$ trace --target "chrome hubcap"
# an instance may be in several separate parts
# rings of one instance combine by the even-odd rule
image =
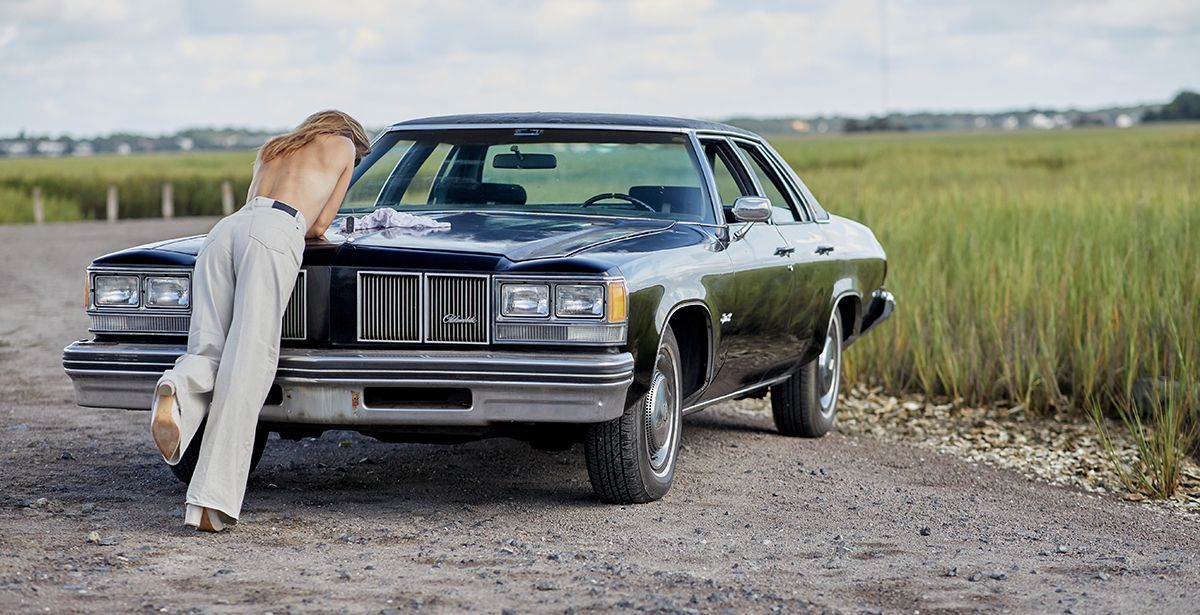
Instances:
[[[673,443],[677,426],[674,395],[668,382],[668,376],[656,370],[648,393],[645,399],[643,417],[651,468],[657,472],[665,469],[672,454]]]
[[[841,333],[840,320],[835,314],[831,319],[823,349],[818,358],[819,401],[822,415],[828,417],[832,415],[835,408],[839,387],[842,337]]]

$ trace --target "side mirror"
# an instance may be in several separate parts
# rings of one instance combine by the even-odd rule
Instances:
[[[766,222],[770,220],[772,215],[772,208],[769,198],[753,196],[742,196],[735,200],[732,211],[733,216],[737,221],[746,222],[744,226],[733,234],[734,241],[741,240],[756,222]]]
[[[772,206],[768,198],[753,196],[743,196],[736,199],[733,206],[732,213],[735,219],[742,222],[752,223],[757,222],[766,222],[770,220],[772,215]]]

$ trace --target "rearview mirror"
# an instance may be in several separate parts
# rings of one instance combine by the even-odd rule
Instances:
[[[733,206],[732,213],[736,220],[749,223],[769,221],[772,215],[772,205],[768,198],[753,196],[744,196],[736,199]]]
[[[492,166],[498,169],[554,169],[557,165],[557,161],[556,156],[552,154],[524,153],[509,153],[507,154],[498,154],[494,156]]]

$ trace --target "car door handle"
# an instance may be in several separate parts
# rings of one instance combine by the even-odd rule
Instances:
[[[826,255],[831,253],[835,250],[833,246],[820,246],[815,250],[816,254],[821,255]]]
[[[776,256],[785,257],[791,255],[796,249],[792,247],[778,247],[773,254]]]

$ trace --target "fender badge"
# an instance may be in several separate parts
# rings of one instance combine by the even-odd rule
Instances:
[[[723,313],[720,318],[720,323],[723,324],[728,323],[732,321],[733,313]]]

